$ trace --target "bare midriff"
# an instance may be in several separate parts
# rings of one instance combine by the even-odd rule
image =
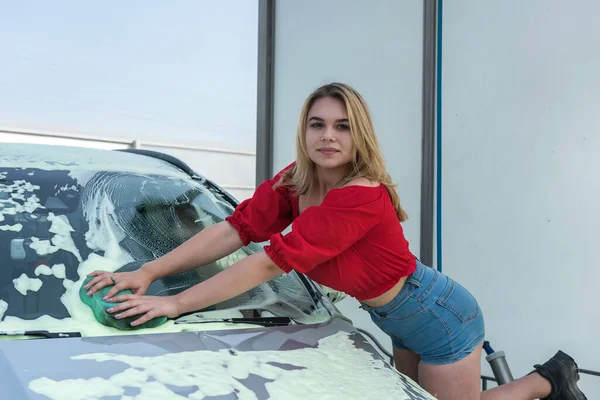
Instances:
[[[379,296],[371,299],[366,300],[362,300],[361,303],[371,307],[381,307],[391,302],[400,292],[406,281],[407,277],[405,276],[400,279],[397,284],[390,289],[386,292]]]

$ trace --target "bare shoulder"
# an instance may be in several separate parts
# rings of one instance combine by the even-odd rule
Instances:
[[[358,177],[358,178],[353,179],[344,185],[343,187],[354,186],[375,187],[379,186],[380,184],[379,182],[370,180],[366,178],[362,177]]]

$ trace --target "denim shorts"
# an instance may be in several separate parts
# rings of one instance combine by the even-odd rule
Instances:
[[[417,268],[407,279],[405,284],[397,296],[389,303],[380,307],[371,307],[365,304],[361,305],[370,315],[374,323],[384,332],[391,337],[393,346],[398,349],[409,349],[421,357],[421,361],[428,364],[448,364],[459,360],[467,356],[483,341],[485,334],[485,326],[482,312],[477,301],[467,289],[435,269],[425,266],[417,260]]]

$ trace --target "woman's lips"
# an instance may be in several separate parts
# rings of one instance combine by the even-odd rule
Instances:
[[[325,155],[332,155],[338,152],[338,150],[330,148],[322,148],[324,149],[319,149],[318,151]]]

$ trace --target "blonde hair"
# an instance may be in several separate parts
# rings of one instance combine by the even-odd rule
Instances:
[[[401,206],[399,197],[391,178],[386,169],[385,164],[373,126],[369,110],[362,96],[350,86],[346,84],[334,82],[320,87],[308,96],[302,108],[297,129],[296,142],[297,155],[295,165],[283,173],[279,182],[275,186],[283,185],[292,189],[296,195],[309,193],[315,188],[315,165],[308,155],[305,138],[307,121],[309,111],[314,102],[320,98],[327,97],[338,99],[344,103],[347,111],[355,152],[349,173],[341,183],[342,186],[352,180],[360,177],[378,182],[386,187],[400,222],[403,222],[408,219],[408,215]]]

